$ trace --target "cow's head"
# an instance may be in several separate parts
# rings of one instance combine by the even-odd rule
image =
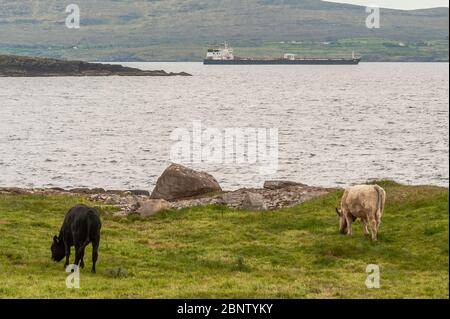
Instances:
[[[61,240],[55,235],[53,238],[53,242],[51,246],[52,259],[57,262],[61,261],[65,256],[65,246],[63,241]]]
[[[346,219],[341,209],[335,208],[336,212],[339,218],[339,230],[341,234],[346,234],[347,232],[347,224]]]
[[[347,221],[341,209],[335,208],[337,214],[339,218],[339,229],[340,233],[345,234],[347,233]],[[352,222],[353,222],[358,218],[350,214],[348,215],[352,218]]]

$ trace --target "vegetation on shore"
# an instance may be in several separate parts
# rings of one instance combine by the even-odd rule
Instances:
[[[380,28],[372,29],[366,27],[367,12],[365,6],[361,6],[315,0],[257,0],[235,1],[202,0],[139,1],[107,0],[83,1],[79,4],[81,20],[79,29],[68,29],[63,22],[68,15],[65,11],[66,4],[51,0],[29,1],[3,0],[0,9],[0,53],[94,61],[201,61],[205,54],[203,47],[215,42],[227,41],[235,48],[238,55],[264,55],[286,53],[281,50],[271,51],[272,43],[287,42],[302,42],[304,46],[295,50],[298,54],[309,54],[317,51],[321,54],[331,54],[338,51],[345,54],[350,54],[353,46],[346,46],[339,50],[323,43],[345,44],[350,38],[354,43],[367,38],[363,46],[355,45],[356,52],[363,55],[363,61],[448,61],[448,8],[439,8],[411,11],[380,8]],[[405,43],[403,47],[394,47],[399,42]]]
[[[339,40],[333,40],[318,42],[303,42],[295,41],[266,43],[259,48],[247,49],[236,48],[243,53],[250,55],[258,55],[265,54],[271,56],[280,56],[286,53],[292,53],[304,56],[351,56],[353,50],[357,56],[362,56],[362,62],[375,62],[379,61],[388,62],[448,62],[448,40],[417,41],[413,42],[409,41],[394,40],[379,38],[344,38]]]
[[[356,55],[362,56],[362,62],[448,62],[449,57],[448,48],[448,39],[436,40],[426,40],[410,41],[381,38],[357,37],[359,38],[346,38],[317,41],[306,40],[269,42],[255,43],[251,45],[237,41],[231,41],[230,45],[235,49],[235,55],[243,57],[280,57],[287,52],[310,57],[351,56],[353,49]],[[203,45],[189,44],[152,45],[135,48],[97,48],[91,45],[79,45],[75,53],[69,46],[54,46],[51,51],[45,52],[39,47],[22,47],[18,48],[0,44],[0,52],[12,54],[31,56],[46,56],[56,58],[91,60],[93,56],[99,56],[93,60],[102,61],[117,61],[121,62],[138,61],[193,61],[200,62],[204,58],[207,47]],[[121,53],[117,54],[118,49]]]
[[[214,298],[267,298],[449,298],[448,188],[429,186],[404,186],[391,181],[377,181],[387,192],[386,210],[380,227],[379,242],[374,242],[364,236],[358,221],[352,238],[339,234],[334,207],[338,205],[343,191],[336,191],[314,199],[295,207],[266,212],[235,211],[221,206],[201,207],[164,212],[147,219],[134,216],[124,218],[111,216],[114,208],[71,196],[0,195],[0,298]],[[65,285],[66,275],[62,263],[54,263],[50,258],[50,246],[53,235],[59,231],[65,213],[72,206],[80,202],[96,206],[101,212],[103,221],[102,236],[96,274],[89,273],[91,246],[88,246],[85,257],[86,267],[81,273],[80,289],[68,289]],[[368,289],[365,285],[367,264],[379,264],[381,271],[381,289]]]

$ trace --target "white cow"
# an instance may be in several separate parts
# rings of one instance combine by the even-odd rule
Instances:
[[[381,218],[383,213],[386,195],[384,189],[377,185],[356,185],[346,189],[341,200],[341,208],[336,210],[339,217],[339,231],[344,234],[352,235],[352,222],[359,218],[363,226],[365,235],[369,235],[368,226],[369,225],[372,235],[372,240],[377,241],[377,236],[378,228],[381,222]]]

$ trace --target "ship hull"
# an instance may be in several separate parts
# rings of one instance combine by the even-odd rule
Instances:
[[[254,59],[242,59],[226,60],[222,60],[204,59],[203,64],[208,65],[357,65],[360,61],[360,59],[299,59],[295,60],[273,59],[260,59],[262,60]]]

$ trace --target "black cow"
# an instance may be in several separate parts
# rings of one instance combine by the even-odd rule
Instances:
[[[54,236],[53,243],[51,247],[52,257],[53,260],[59,262],[65,257],[66,257],[64,268],[66,268],[69,263],[69,259],[71,246],[75,246],[75,264],[81,266],[79,267],[84,268],[84,260],[83,260],[85,248],[91,241],[93,246],[92,255],[92,261],[93,263],[92,270],[95,274],[96,269],[95,267],[98,256],[98,252],[100,237],[101,222],[99,213],[93,208],[83,205],[77,205],[70,209],[65,216],[63,224],[60,230],[59,236]]]

